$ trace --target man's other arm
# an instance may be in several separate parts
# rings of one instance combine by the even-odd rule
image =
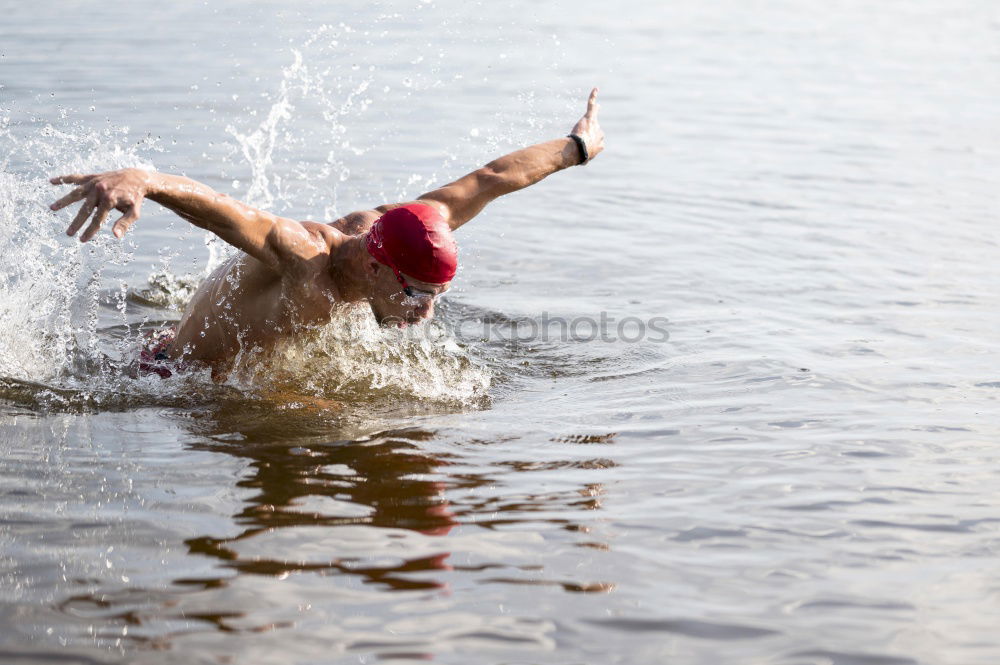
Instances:
[[[432,202],[443,208],[450,227],[454,230],[473,218],[490,202],[499,197],[535,184],[555,172],[581,163],[580,149],[574,139],[567,137],[544,142],[510,153],[447,185],[418,197],[419,201]],[[597,119],[599,106],[596,102],[597,88],[590,93],[586,114],[576,124],[571,132],[584,140],[590,160],[603,150],[604,136]]]
[[[164,206],[196,226],[207,230],[280,273],[317,256],[322,250],[322,245],[298,222],[256,209],[189,178],[135,169],[123,170],[89,175],[67,175],[51,179],[52,184],[77,184],[76,188],[49,207],[58,210],[77,201],[85,201],[66,233],[73,237],[93,214],[93,219],[79,239],[85,243],[94,237],[113,208],[125,213],[114,225],[113,232],[117,237],[122,238],[139,217],[143,199],[148,198]]]

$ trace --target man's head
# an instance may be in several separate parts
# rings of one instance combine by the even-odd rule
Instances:
[[[449,227],[439,212],[432,205],[413,203],[392,209],[377,220],[369,231],[365,240],[367,250],[373,260],[367,263],[370,287],[368,300],[379,323],[415,323],[432,315],[434,298],[447,290],[457,269],[457,247]]]

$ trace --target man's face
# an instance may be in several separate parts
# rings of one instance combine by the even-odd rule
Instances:
[[[413,295],[407,295],[391,269],[373,262],[370,266],[372,271],[371,278],[372,289],[369,299],[370,306],[380,325],[401,327],[418,323],[433,316],[435,298],[448,290],[451,282],[437,284],[424,282],[415,279],[405,274],[402,275]]]

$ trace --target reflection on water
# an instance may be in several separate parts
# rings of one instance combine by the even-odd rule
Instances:
[[[501,455],[484,468],[469,458],[490,446],[488,441],[454,441],[453,434],[413,426],[376,432],[351,440],[324,440],[346,416],[314,407],[221,398],[199,409],[172,408],[160,416],[135,412],[136,440],[85,455],[73,451],[80,433],[65,428],[57,439],[44,441],[52,432],[18,425],[18,448],[47,450],[47,465],[37,467],[42,478],[65,472],[81,478],[105,456],[125,456],[131,461],[120,477],[63,488],[66,494],[82,497],[69,521],[52,523],[45,503],[59,499],[45,481],[24,492],[9,475],[0,479],[3,496],[21,496],[26,522],[41,526],[39,534],[65,528],[63,536],[95,551],[94,565],[69,560],[37,568],[41,588],[54,583],[50,614],[37,617],[56,626],[70,649],[171,650],[201,642],[207,634],[300,634],[314,617],[349,624],[357,609],[371,604],[370,629],[346,628],[331,639],[342,648],[391,655],[444,642],[548,645],[550,628],[531,622],[475,619],[452,600],[457,579],[483,587],[550,588],[579,593],[608,592],[614,585],[591,579],[553,577],[541,555],[548,543],[564,543],[580,552],[607,551],[608,545],[593,537],[586,520],[558,516],[598,512],[604,487],[595,481],[532,492],[497,491],[517,475],[579,469],[590,475],[615,466],[609,458],[535,460]],[[432,626],[397,640],[381,626],[409,614],[412,602],[421,602]],[[48,558],[43,542],[21,530],[18,549],[37,547],[35,565],[23,560],[8,573],[24,583],[27,570]],[[306,597],[291,614],[276,611],[268,598],[281,594],[267,579]],[[120,522],[113,515],[84,517],[89,506],[102,504],[131,506],[137,521]],[[183,448],[144,445],[147,439],[159,438],[170,424],[178,440],[191,439]],[[185,531],[183,552],[160,550],[157,543],[178,540]],[[387,591],[401,594],[399,609],[380,596]],[[436,615],[449,616],[453,619],[433,627]],[[149,566],[148,557],[163,555],[159,565]],[[22,588],[21,599],[31,598],[31,588]],[[187,460],[191,468],[175,465],[174,459]],[[229,515],[218,511],[227,504],[234,508]],[[564,536],[543,535],[553,528]],[[585,434],[570,439],[590,441]]]
[[[328,552],[329,561],[313,562],[297,558],[294,546],[281,559],[257,556],[246,558],[238,555],[238,544],[261,534],[272,537],[275,530],[292,527],[341,527],[361,525],[387,529],[407,529],[431,536],[445,536],[456,523],[440,481],[423,480],[420,476],[431,475],[447,460],[420,451],[419,443],[432,437],[433,433],[415,429],[380,433],[362,441],[341,441],[307,447],[278,443],[261,443],[257,433],[246,432],[244,441],[201,444],[197,448],[234,455],[249,461],[250,476],[240,481],[238,486],[257,490],[246,507],[232,518],[244,530],[237,536],[220,539],[206,536],[186,541],[193,553],[217,557],[227,566],[245,573],[281,575],[296,571],[334,570],[347,574],[363,575],[370,581],[401,589],[440,587],[441,583],[428,580],[411,582],[394,574],[445,569],[447,553],[416,559],[407,559],[394,566],[365,567],[357,556],[339,557],[335,551]],[[230,423],[217,423],[228,433]],[[208,580],[206,584],[218,583],[222,580]],[[340,530],[331,532],[333,540]],[[342,530],[346,534],[358,532]]]

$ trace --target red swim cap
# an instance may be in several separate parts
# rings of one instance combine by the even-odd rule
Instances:
[[[408,204],[391,210],[378,219],[369,230],[366,243],[367,251],[380,263],[423,282],[434,283],[446,283],[454,277],[457,267],[457,247],[450,228],[436,208],[426,204]]]

